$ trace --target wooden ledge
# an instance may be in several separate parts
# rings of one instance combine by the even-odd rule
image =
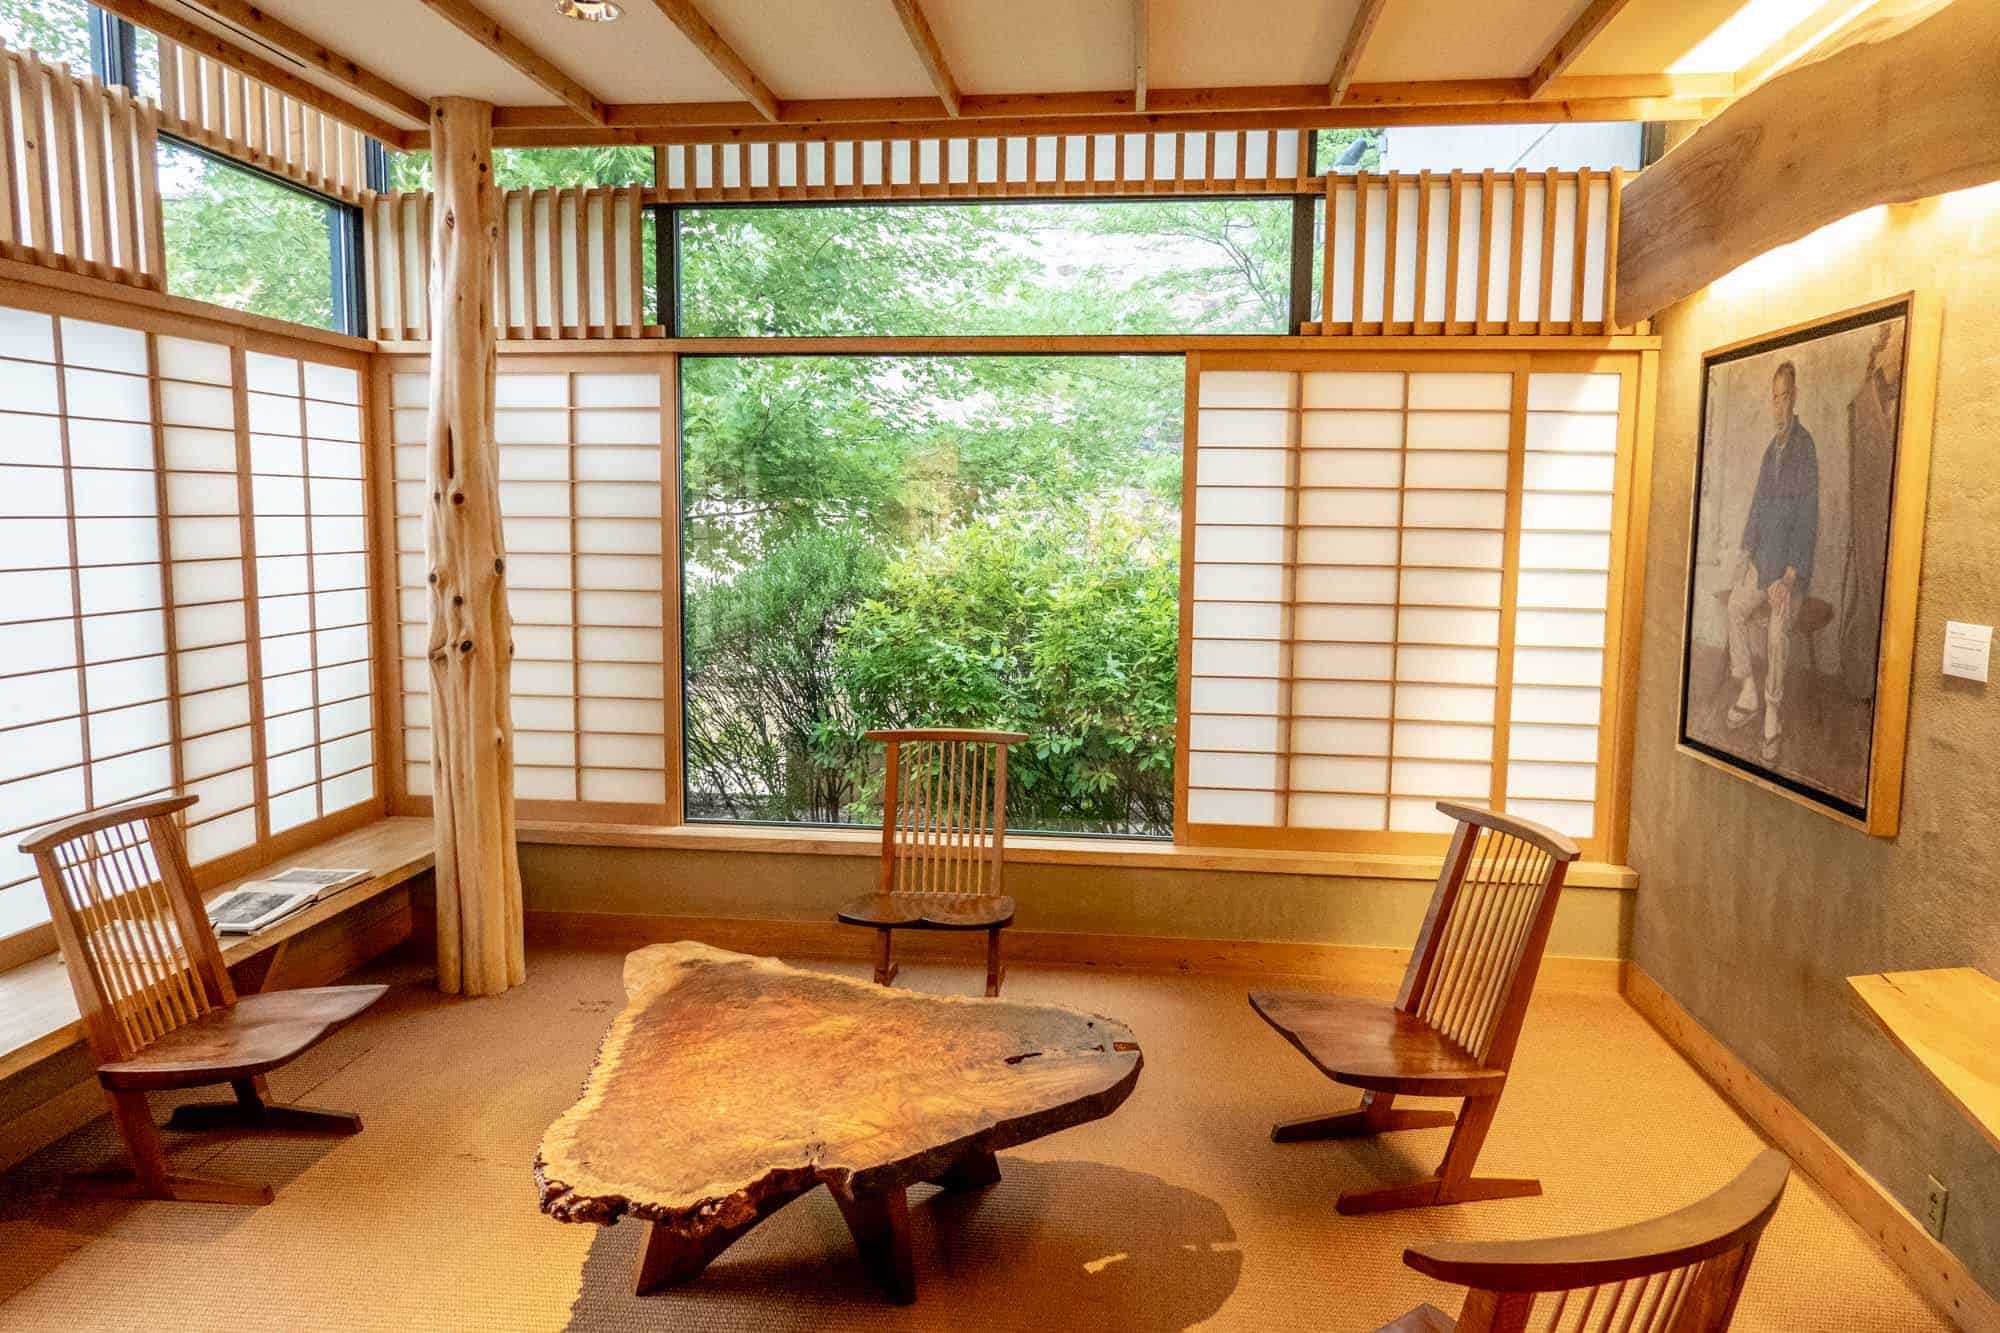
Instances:
[[[1154,840],[1009,835],[1005,848],[1008,863],[1323,876],[1434,882],[1441,868],[1442,854],[1339,853],[1195,847]],[[875,828],[802,828],[741,824],[636,825],[520,820],[516,839],[522,844],[855,857],[879,856],[880,834]],[[1581,860],[1571,866],[1566,882],[1569,886],[1632,891],[1638,884],[1638,872],[1626,866]]]
[[[249,936],[226,937],[222,957],[232,966],[276,949],[279,945],[406,882],[431,868],[434,861],[432,822],[426,818],[396,817],[377,821],[283,857],[242,878],[217,886],[206,895],[211,898],[250,879],[260,878],[294,866],[369,867],[376,872],[369,878]],[[12,1075],[82,1040],[84,1028],[60,954],[50,954],[0,973],[0,1080]]]

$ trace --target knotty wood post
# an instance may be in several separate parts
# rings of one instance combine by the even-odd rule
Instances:
[[[492,276],[498,229],[498,196],[491,169],[492,105],[454,96],[431,102],[435,199],[430,290],[432,345],[427,452],[428,649],[433,715],[438,973],[440,991],[473,995],[497,994],[525,980],[521,884],[516,851],[510,682],[513,651],[498,493],[494,417],[496,362]]]

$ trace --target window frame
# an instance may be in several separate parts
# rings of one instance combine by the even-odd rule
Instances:
[[[370,337],[366,290],[367,282],[363,216],[361,208],[162,129],[157,136],[160,143],[251,176],[314,201],[327,208],[328,268],[335,326],[319,331],[357,338]],[[162,255],[163,269],[171,283],[171,255]],[[303,328],[317,328],[308,324],[298,324]]]

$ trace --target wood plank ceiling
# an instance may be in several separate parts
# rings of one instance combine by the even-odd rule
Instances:
[[[1702,119],[1723,106],[1758,53],[1692,60],[1706,38],[1743,9],[1795,10],[1804,29],[1819,0],[1259,0],[1014,0],[1002,7],[979,0],[627,0],[617,22],[580,22],[559,14],[552,0],[257,0],[102,0],[102,6],[286,89],[308,88],[319,107],[402,148],[426,143],[425,99],[458,94],[496,103],[496,142],[505,145],[787,140],[878,135],[893,120],[897,135],[964,134],[972,121],[989,134],[1579,120]]]

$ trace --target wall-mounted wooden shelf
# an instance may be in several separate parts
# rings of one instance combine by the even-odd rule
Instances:
[[[1869,974],[1847,978],[1861,1009],[1924,1069],[1996,1149],[2000,1149],[2000,1045],[1994,1038],[2000,1031],[2000,981],[1972,967]]]

